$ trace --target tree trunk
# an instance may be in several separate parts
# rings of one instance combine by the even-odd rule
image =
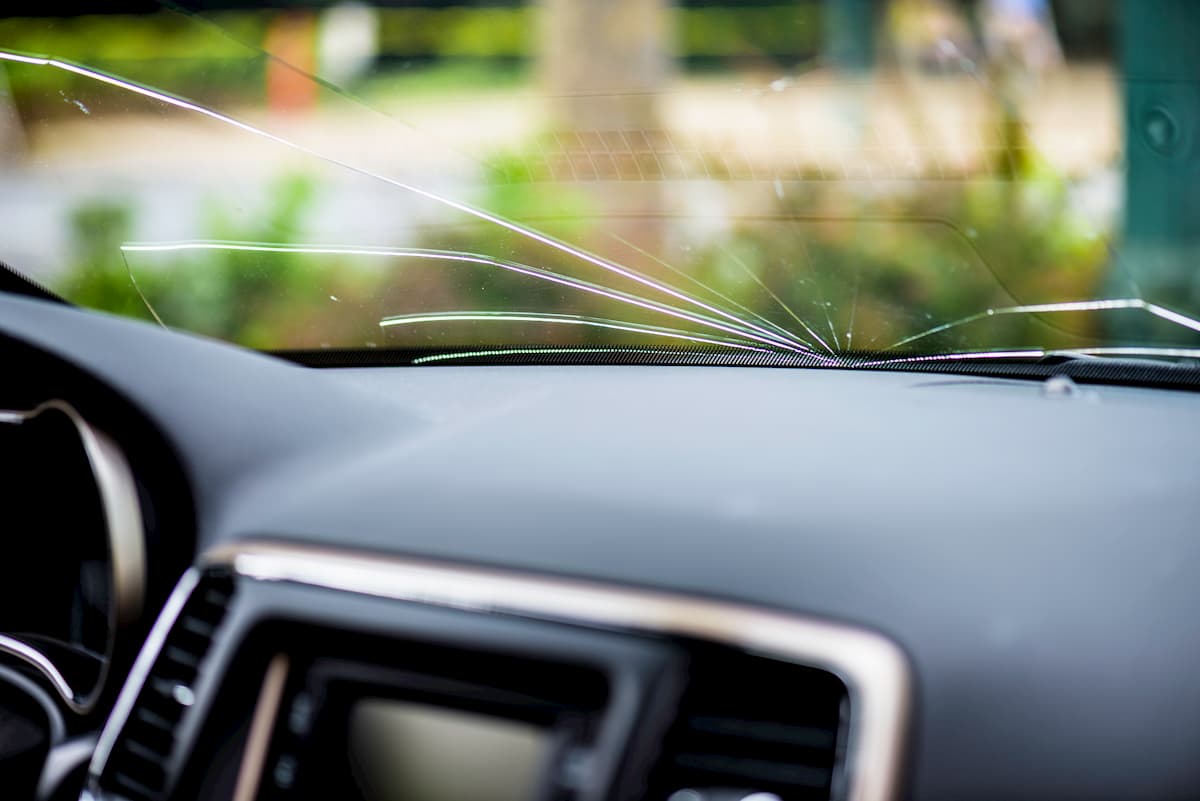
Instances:
[[[666,88],[671,62],[669,47],[669,0],[542,0],[540,63],[543,85],[551,100],[552,128],[568,131],[604,131],[655,130],[660,124],[657,114],[657,95]]]

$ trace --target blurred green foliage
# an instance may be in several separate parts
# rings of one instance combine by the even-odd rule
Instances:
[[[215,12],[207,16],[214,25],[228,32],[230,36],[214,36],[211,29],[184,15],[164,11],[155,14],[139,16],[98,14],[52,18],[0,17],[0,40],[5,47],[40,54],[103,63],[157,59],[224,59],[245,57],[245,48],[235,40],[262,41],[270,15],[265,12]]]
[[[842,187],[822,182],[793,181],[780,194],[761,186],[774,199],[772,215],[736,220],[732,229],[663,254],[693,280],[660,269],[655,259],[621,261],[720,306],[747,308],[812,341],[816,336],[840,351],[881,349],[933,326],[996,307],[1097,296],[1107,256],[1105,242],[1072,213],[1064,183],[1034,176],[1026,180],[950,183],[938,191],[849,199]],[[361,345],[379,339],[378,319],[387,313],[481,310],[582,314],[669,325],[668,318],[491,267],[435,268],[388,262],[384,269],[365,269],[348,256],[205,249],[165,254],[121,253],[130,235],[134,210],[121,203],[87,204],[74,212],[75,267],[54,287],[74,302],[135,317],[150,317],[139,293],[166,324],[263,349]],[[514,154],[492,161],[482,208],[620,262],[608,233],[616,226],[584,184],[523,181],[525,160]],[[512,231],[483,222],[418,229],[424,240],[402,244],[473,253],[540,267],[637,291],[634,286]],[[301,243],[317,190],[310,180],[292,175],[277,182],[263,211],[246,219],[214,203],[202,225],[212,240],[247,243]],[[1001,316],[915,344],[916,350],[1043,346],[1068,347],[1096,334],[1085,321],[1064,329],[1033,316]],[[508,343],[610,344],[630,341],[625,333],[575,328],[536,332],[500,326],[465,331],[477,344]],[[405,329],[423,345],[464,344],[462,330]]]
[[[487,57],[532,57],[536,43],[538,9],[533,4],[514,7],[389,8],[380,10],[380,50],[386,56]],[[814,55],[820,42],[821,6],[815,2],[737,7],[673,7],[676,54],[684,59],[768,55],[798,58]]]
[[[131,235],[135,210],[128,204],[120,200],[104,199],[85,203],[72,211],[70,221],[72,236],[72,267],[54,282],[54,289],[73,303],[135,318],[150,319],[151,315],[132,282],[121,246]]]
[[[638,221],[606,216],[599,184],[548,181],[553,169],[537,149],[493,161],[481,205],[491,212],[525,224],[693,294],[714,305],[757,313],[812,342],[812,331],[837,351],[880,349],[938,325],[993,308],[1099,297],[1109,253],[1106,241],[1071,205],[1068,184],[1032,159],[1016,160],[1018,176],[941,183],[895,193],[857,194],[852,185],[815,180],[792,180],[776,188],[759,183],[755,189],[770,205],[770,212],[734,219],[730,231],[681,241],[668,217]],[[597,297],[571,293],[517,275],[462,282],[454,293],[455,308],[509,309],[610,316],[641,323],[672,324],[670,319]],[[1098,335],[1095,316],[1064,320],[1028,315],[1000,315],[914,343],[913,350],[1013,347],[1067,347],[1091,344]],[[639,292],[640,287],[519,235],[485,224],[435,231],[424,245],[488,254]],[[564,334],[573,343],[613,344],[629,338],[610,331]],[[619,248],[610,234],[622,230],[633,240]]]
[[[340,292],[350,296],[362,290],[360,274],[344,259],[327,257],[317,258],[301,253],[228,249],[186,250],[155,254],[122,251],[121,246],[131,239],[135,209],[127,203],[107,200],[86,203],[72,213],[74,264],[55,284],[56,290],[75,303],[142,319],[159,319],[168,326],[196,332],[255,348],[270,349],[319,343],[328,337],[361,339],[374,330],[373,322],[338,313],[329,298]],[[214,202],[208,205],[202,227],[214,243],[300,243],[316,197],[316,184],[305,176],[289,175],[278,180],[268,193],[270,200],[261,213],[252,217]]]
[[[514,7],[448,7],[444,8],[400,7],[381,9],[379,13],[380,28],[379,39],[380,52],[388,56],[488,57],[503,56],[528,56],[536,45],[537,23],[537,8],[531,4]]]
[[[807,337],[814,333],[843,349],[883,347],[936,325],[994,307],[1097,296],[1107,253],[1104,241],[1073,214],[1066,183],[1033,158],[1019,118],[1014,112],[1002,118],[1003,146],[996,162],[945,182],[915,181],[910,189],[861,193],[862,184],[791,177],[785,185],[754,184],[747,208],[767,209],[760,219],[732,218],[730,229],[688,238],[686,220],[618,218],[603,181],[575,180],[553,160],[579,155],[545,139],[488,160],[475,201],[480,207],[678,286],[714,304],[745,307]],[[120,246],[132,238],[137,209],[112,199],[85,204],[73,212],[74,264],[56,287],[76,303],[148,319],[151,308],[166,324],[265,349],[367,343],[379,338],[378,317],[394,312],[481,309],[579,313],[670,325],[661,317],[498,269],[395,262],[367,269],[352,257],[238,249],[182,250],[170,253],[125,253]],[[54,25],[38,20],[0,20],[0,44],[17,49],[48,53],[103,67],[118,64],[133,79],[154,74],[156,84],[184,94],[221,91],[226,101],[262,90],[262,54],[237,42],[262,42],[272,17],[265,12],[214,17],[218,29],[169,13],[140,17],[84,17]],[[446,59],[413,75],[397,70],[372,80],[373,91],[450,91],[456,86],[479,86],[485,59],[507,59],[508,69],[485,80],[514,83],[527,75],[517,61],[530,53],[535,7],[391,8],[381,10],[381,43],[384,56]],[[820,25],[817,4],[676,8],[679,52],[686,56],[735,57],[806,53],[816,48]],[[206,239],[242,243],[304,243],[318,192],[312,180],[290,175],[271,187],[264,208],[245,212],[210,202],[197,226]],[[613,275],[506,228],[460,217],[457,223],[419,227],[415,240],[394,244],[475,253],[610,283]],[[1010,316],[920,344],[921,348],[1036,344],[1066,346],[1093,335],[1085,322],[1067,331],[1030,316]],[[47,95],[58,105],[78,76],[9,64],[19,103],[22,96]],[[552,332],[575,343],[620,341],[622,334],[578,329]],[[715,180],[734,179],[716,152],[695,154]],[[474,332],[474,336],[505,338],[505,328]],[[213,64],[229,69],[229,81],[214,80]],[[86,97],[104,99],[90,83]]]
[[[252,251],[217,250],[184,252],[164,264],[156,264],[137,272],[142,290],[161,318],[173,326],[199,331],[255,347],[268,347],[305,311],[298,301],[323,284],[325,278],[310,260],[293,254],[264,254]],[[271,200],[263,215],[249,220],[218,204],[209,203],[203,228],[211,240],[242,242],[297,242],[303,235],[304,217],[314,200],[314,185],[307,179],[291,175],[279,181],[270,191]],[[129,254],[136,265],[141,254]],[[279,306],[300,306],[286,310]]]
[[[831,202],[829,189],[823,193],[803,184],[785,193],[778,204],[781,223],[739,223],[725,240],[704,247],[691,264],[694,276],[734,299],[802,334],[805,327],[778,312],[785,305],[829,344],[843,350],[877,350],[941,324],[1002,307],[1098,297],[1108,255],[1106,244],[1071,210],[1065,183],[1046,178],[1022,181],[984,181],[950,185],[940,190]],[[1098,335],[1092,319],[1072,321],[1070,326],[1028,314],[993,317],[913,343],[912,350],[926,351],[1023,347],[1071,347]],[[778,300],[763,298],[764,283]]]
[[[529,68],[527,64],[517,61],[460,60],[416,63],[408,62],[366,77],[356,90],[357,94],[369,102],[390,103],[398,97],[414,99],[451,93],[463,94],[518,87],[529,81]]]
[[[262,93],[265,58],[240,42],[261,43],[271,17],[267,12],[228,12],[211,14],[212,25],[205,25],[182,15],[166,11],[144,16],[96,15],[49,19],[12,17],[0,19],[0,47],[29,54],[64,59],[201,101],[258,98]],[[91,104],[109,99],[128,100],[122,91],[76,74],[9,63],[10,87],[15,103],[28,115],[41,118],[64,109],[59,96],[86,96]]]
[[[210,12],[203,21],[169,11],[146,15],[87,15],[57,19],[0,17],[0,48],[66,59],[200,101],[242,102],[262,99],[267,56],[261,51],[274,15],[270,10]],[[369,79],[374,88],[422,89],[469,88],[508,85],[527,76],[537,47],[538,9],[533,3],[510,6],[391,7],[378,9],[380,66]],[[790,63],[809,59],[818,51],[821,7],[819,2],[774,5],[674,7],[674,52],[683,65],[707,67],[727,59],[772,59]],[[22,110],[41,116],[67,111],[58,96],[87,96],[93,103],[118,97],[118,91],[77,75],[10,64],[13,97]]]
[[[675,8],[678,53],[684,60],[701,62],[718,57],[766,56],[794,60],[811,58],[819,49],[821,33],[821,5],[817,3],[792,3],[766,6]]]

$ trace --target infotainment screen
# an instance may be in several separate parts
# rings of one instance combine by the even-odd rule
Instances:
[[[493,654],[470,654],[428,645],[421,648],[356,650],[345,656],[299,659],[277,656],[272,664],[288,665],[289,675],[272,700],[266,678],[247,731],[235,794],[188,799],[198,801],[219,797],[240,801],[539,801],[572,796],[590,768],[590,755],[609,688],[604,676],[593,669]],[[395,664],[379,665],[380,657],[390,658]]]
[[[386,698],[368,698],[357,701],[350,710],[348,740],[350,771],[365,801],[528,801],[533,798],[546,764],[550,731],[519,721]]]

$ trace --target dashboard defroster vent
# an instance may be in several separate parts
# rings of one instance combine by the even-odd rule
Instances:
[[[177,728],[194,701],[194,689],[217,628],[223,620],[233,592],[233,581],[228,575],[209,575],[202,579],[183,607],[150,670],[107,764],[104,783],[132,801],[158,801],[167,791],[168,766],[175,749]]]
[[[842,681],[828,672],[718,648],[695,648],[688,682],[675,723],[668,733],[659,762],[651,778],[651,798],[666,799],[680,790],[693,790],[703,799],[729,797],[729,791],[739,798],[752,792],[771,793],[786,801],[830,801],[841,796],[838,777],[843,724],[847,713],[847,691]]]

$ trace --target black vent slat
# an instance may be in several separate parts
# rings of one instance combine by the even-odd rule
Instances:
[[[135,756],[147,761],[155,765],[169,754],[165,752],[134,740],[126,740],[121,746]]]
[[[777,786],[781,784],[796,787],[818,788],[827,787],[831,779],[830,771],[804,765],[712,755],[685,754],[675,757],[676,764],[691,770],[720,775],[723,779],[722,786],[730,784],[729,779],[745,780],[753,787],[756,783],[767,782]]]
[[[203,591],[200,597],[204,604],[221,609],[223,609],[227,606],[231,596],[228,592],[225,592],[215,588],[210,588]]]
[[[154,719],[148,721],[154,728],[172,730],[178,723],[184,710],[174,699],[165,698],[155,690],[148,690],[143,696],[135,714],[135,720],[145,720],[146,716]],[[144,712],[145,716],[140,715]]]
[[[785,801],[831,801],[837,768],[840,733],[847,696],[844,684],[831,673],[712,645],[692,644],[688,679],[674,722],[666,736],[649,784],[648,801],[663,801],[679,790],[707,791],[715,788],[775,794]]]
[[[214,626],[196,617],[189,616],[180,620],[178,625],[184,630],[190,632],[206,639],[210,639],[213,636]]]
[[[147,788],[163,786],[165,776],[160,757],[155,760],[151,760],[127,750],[123,755],[123,764],[120,773],[130,779],[137,782],[141,786]]]
[[[109,783],[130,801],[159,801],[166,795],[170,760],[175,751],[176,730],[191,702],[188,697],[199,675],[203,672],[205,659],[232,595],[233,585],[229,576],[206,576],[188,600],[167,636],[114,748],[101,783]]]
[[[182,666],[192,669],[198,667],[200,657],[177,646],[167,646],[164,651],[164,657],[168,660]]]
[[[174,726],[173,722],[143,707],[139,707],[135,713],[135,718],[139,721],[156,729],[163,732],[169,733],[173,731]]]
[[[162,698],[175,702],[176,687],[186,686],[175,680],[153,677],[148,681],[148,687]]]
[[[833,748],[836,744],[837,731],[824,728],[801,726],[755,721],[749,721],[717,717],[699,717],[688,720],[687,726],[697,732],[774,743],[779,743],[809,748]]]
[[[114,781],[123,789],[135,798],[157,798],[160,791],[149,787],[137,780],[121,772],[114,772],[113,777]]]

